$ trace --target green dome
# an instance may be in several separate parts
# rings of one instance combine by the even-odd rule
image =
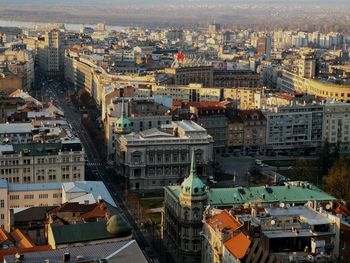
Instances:
[[[121,216],[114,215],[110,217],[106,224],[106,228],[109,233],[113,235],[121,237],[122,236],[127,236],[131,234],[131,228]]]
[[[195,158],[195,154],[193,150],[192,155],[191,166],[190,175],[185,179],[181,185],[181,190],[182,194],[187,195],[194,196],[198,195],[203,195],[206,193],[205,190],[205,185],[199,177],[197,176]]]
[[[122,99],[122,106],[121,113],[121,117],[117,120],[115,130],[118,133],[129,133],[131,130],[131,123],[128,117],[126,116],[124,108],[124,99]]]

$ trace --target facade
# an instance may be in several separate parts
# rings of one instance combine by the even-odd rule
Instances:
[[[270,112],[266,114],[267,123],[266,132],[266,144],[268,148],[270,147],[274,149],[291,149],[312,148],[316,148],[322,146],[322,138],[324,109],[323,105],[307,105],[305,106],[295,106],[279,108],[278,113]]]
[[[116,130],[118,121],[122,115],[122,105],[123,105],[122,101],[124,101],[124,114],[128,119],[130,123],[130,132],[138,132],[149,129],[156,128],[160,129],[163,125],[167,125],[171,124],[172,117],[169,111],[169,108],[157,103],[151,98],[146,99],[142,98],[126,98],[118,99],[114,98],[111,102],[109,106],[108,111],[106,122],[107,127],[105,136],[107,143],[108,141],[107,148],[108,154],[112,159],[115,154],[117,147],[118,147],[116,142],[118,136],[115,130]]]
[[[326,103],[324,106],[323,134],[323,141],[327,141],[332,144],[338,144],[343,149],[349,148],[350,144],[350,103]]]
[[[184,66],[168,68],[165,69],[165,73],[171,75],[173,78],[175,86],[176,85],[187,85],[191,83],[196,83],[203,84],[204,87],[213,87],[214,82],[213,81],[213,67],[211,66],[206,65],[198,66],[192,65],[194,66]]]
[[[225,210],[212,211],[206,210],[204,215],[203,226],[202,257],[201,263],[235,263],[244,262],[246,256],[251,244],[250,238],[242,231],[243,227],[243,223],[239,222],[235,217]]]
[[[215,87],[236,88],[259,88],[260,86],[260,75],[252,71],[248,70],[235,71],[223,70],[215,70],[213,75],[214,81],[213,79],[213,83]]]
[[[245,148],[258,148],[264,146],[266,142],[266,119],[262,112],[259,110],[250,110],[246,111],[240,111],[240,118],[242,119],[244,127],[244,138],[243,143]]]
[[[58,143],[38,143],[16,144],[4,144],[0,145],[0,178],[5,179],[11,183],[29,184],[36,183],[59,182],[84,180],[85,172],[85,153],[79,141],[67,141],[69,140]]]
[[[224,99],[227,100],[232,100],[237,101],[238,107],[239,109],[243,110],[260,109],[261,107],[261,98],[262,90],[259,88],[224,88]]]
[[[6,68],[5,70],[0,69],[0,93],[5,92],[8,90],[12,90],[13,91],[22,89],[22,78],[12,73]]]
[[[244,144],[244,124],[242,120],[238,114],[237,115],[229,117],[227,128],[227,147],[242,147]]]
[[[190,153],[195,150],[197,158],[198,171],[199,177],[206,178],[212,174],[213,150],[213,140],[206,130],[197,124],[191,121],[177,121],[169,125],[169,132],[159,130],[155,128],[137,133],[133,133],[121,136],[117,140],[118,147],[116,153],[116,159],[118,170],[125,178],[128,182],[129,188],[133,190],[145,190],[160,189],[165,185],[176,184],[180,182],[187,176],[190,163]]]
[[[191,107],[191,112],[195,114],[197,118],[196,122],[201,126],[205,128],[209,134],[213,137],[214,142],[214,146],[216,149],[225,148],[227,140],[227,131],[228,119],[226,115],[226,110],[224,107],[216,106],[208,106],[210,107],[202,106]]]
[[[46,32],[43,41],[38,42],[38,62],[40,71],[44,74],[51,77],[63,77],[64,69],[64,58],[65,50],[66,46],[64,33],[56,29],[51,30]]]
[[[34,59],[32,54],[26,50],[12,51],[14,50],[7,50],[2,54],[0,56],[0,63],[3,63],[7,65],[9,71],[15,75],[21,78],[21,82],[22,86],[21,89],[25,90],[29,90],[32,86],[34,81]]]
[[[185,224],[186,215],[195,215],[195,211],[203,211],[203,205],[223,209],[225,208],[230,209],[233,207],[248,207],[252,206],[263,207],[269,207],[283,203],[286,205],[304,206],[308,201],[313,200],[313,204],[318,207],[322,204],[329,204],[331,208],[336,199],[312,185],[304,182],[290,182],[283,186],[250,187],[246,188],[242,187],[232,188],[205,188],[205,191],[197,190],[196,202],[193,201],[183,204],[183,192],[186,188],[187,183],[186,179],[182,185],[168,186],[164,188],[164,209],[162,219],[162,229],[164,240],[173,256],[175,262],[199,262],[198,256],[201,252],[197,245],[198,231],[202,231],[203,224],[202,220],[188,217],[191,224]],[[250,250],[256,253],[259,247],[256,245]],[[187,208],[188,214],[183,210]],[[204,250],[204,254],[209,252]],[[256,262],[266,262],[257,260]],[[238,262],[236,261],[227,261],[230,262]],[[203,214],[200,214],[201,219]]]
[[[184,180],[179,189],[178,196],[174,196],[170,191],[165,191],[165,203],[164,212],[162,216],[163,223],[162,228],[164,239],[168,247],[173,247],[170,251],[176,262],[200,262],[201,254],[200,255],[201,245],[202,217],[207,199],[205,186],[201,180],[197,175],[196,170],[196,160],[194,151],[193,150],[192,155],[191,167],[189,176]]]
[[[0,204],[0,226],[8,230],[13,226],[13,218],[11,218],[11,210],[19,208],[58,206],[64,203],[69,202],[84,204],[92,204],[97,203],[100,198],[115,206],[113,199],[110,195],[103,182],[87,181],[81,181],[57,183],[45,183],[23,184],[18,184],[8,183],[5,179],[0,179],[0,191],[1,195]]]
[[[282,77],[278,78],[277,84],[279,89],[288,92],[302,92],[314,95],[318,97],[336,100],[341,101],[350,102],[350,85],[343,84],[337,84],[327,81],[323,81],[316,79],[306,78],[295,73],[285,68],[282,72]]]
[[[259,38],[258,37],[257,44],[257,55],[260,56],[264,56],[267,58],[269,58],[271,54],[272,42],[271,37],[269,36],[263,36]]]

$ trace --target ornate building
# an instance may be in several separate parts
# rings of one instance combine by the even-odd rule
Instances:
[[[170,191],[165,190],[165,205],[163,217],[163,234],[168,246],[172,248],[170,251],[179,262],[200,262],[201,252],[201,243],[202,217],[207,199],[206,187],[198,176],[197,177],[195,151],[192,151],[192,156],[190,172],[189,176],[182,182],[178,200]]]

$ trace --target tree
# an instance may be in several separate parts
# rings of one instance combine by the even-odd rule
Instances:
[[[302,180],[310,181],[312,179],[311,174],[310,168],[307,160],[303,157],[299,157],[296,161],[295,165],[295,169],[297,173],[297,179]]]
[[[325,176],[325,181],[326,185],[330,192],[331,193],[336,197],[343,200],[348,201],[350,200],[350,159],[343,158],[339,160],[335,162],[335,163],[330,170],[329,174],[326,178]]]
[[[323,145],[319,158],[319,163],[321,164],[322,174],[325,175],[327,174],[329,169],[331,166],[330,152],[330,148],[328,140],[326,140]]]

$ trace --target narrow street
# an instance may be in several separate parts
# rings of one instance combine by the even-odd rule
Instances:
[[[54,104],[64,112],[66,120],[72,127],[74,133],[80,138],[86,153],[86,174],[89,179],[103,181],[118,207],[120,212],[126,219],[133,229],[133,233],[135,238],[146,257],[148,261],[154,263],[165,261],[158,260],[166,255],[158,255],[155,249],[150,244],[151,237],[149,235],[146,231],[141,231],[134,218],[128,209],[125,202],[124,195],[124,189],[122,189],[122,179],[117,177],[114,170],[108,169],[106,159],[98,151],[93,140],[86,129],[81,120],[81,113],[71,103],[67,103],[66,92],[61,92],[66,89],[63,84],[57,81],[53,81],[45,86],[45,90],[42,90],[41,94],[44,101],[53,101]]]

